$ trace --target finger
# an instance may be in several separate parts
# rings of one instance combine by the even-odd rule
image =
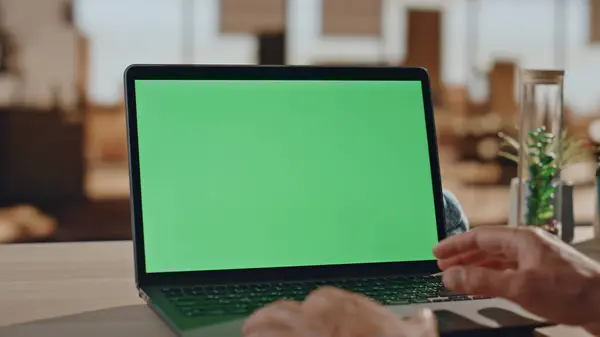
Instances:
[[[388,332],[398,330],[400,322],[400,318],[386,308],[371,299],[361,295],[333,288],[325,287],[313,292],[305,301],[303,305],[303,311],[306,317],[317,326],[324,335],[349,336],[386,336]]]
[[[363,311],[381,313],[388,312],[385,308],[370,298],[357,293],[350,292],[340,289],[332,287],[321,287],[311,293],[303,303],[303,309],[307,312],[316,312],[330,314],[327,312],[339,313],[343,311]]]
[[[294,335],[290,330],[286,328],[285,329],[281,328],[275,328],[273,329],[257,331],[256,331],[249,335],[250,334],[244,334],[241,336],[246,337],[294,337],[298,334]]]
[[[440,269],[443,270],[453,266],[475,264],[486,260],[490,258],[490,254],[484,251],[477,249],[443,259],[439,259],[437,263]]]
[[[248,317],[248,319],[243,323],[242,330],[244,336],[250,336],[255,333],[266,333],[266,331],[286,329],[291,329],[294,324],[301,319],[301,306],[298,302],[286,300],[280,300],[264,307],[258,310]]]
[[[511,270],[496,270],[487,268],[472,266],[461,266],[450,268],[443,273],[443,282],[448,289],[464,294],[511,298],[511,282],[513,282],[515,277],[515,272]]]
[[[482,227],[476,228],[468,232],[450,237],[438,243],[433,250],[434,255],[439,259],[447,259],[454,256],[476,250],[482,250],[494,254],[502,254],[510,258],[516,258],[520,249],[518,237],[528,236],[531,234],[521,228],[502,226],[495,226],[493,227]]]
[[[461,254],[444,259],[440,259],[437,263],[440,269],[445,270],[451,267],[456,266],[465,266],[469,265],[484,266],[488,265],[490,263],[498,268],[502,265],[499,263],[506,263],[510,265],[517,265],[516,261],[512,261],[508,259],[504,255],[494,254],[489,253],[482,250],[474,250]]]
[[[348,306],[348,302],[352,303],[356,302],[354,294],[337,288],[327,286],[325,287],[321,287],[310,293],[302,304],[302,309],[308,320],[311,320],[315,324],[324,326],[326,331],[333,331],[335,329],[335,324],[344,313],[343,309]]]
[[[362,305],[372,307],[377,307],[377,304],[371,299],[360,294],[351,292],[333,287],[326,286],[319,288],[311,293],[306,299],[303,304],[303,308],[315,309],[319,310],[326,309],[330,309],[332,305],[337,307],[350,304],[353,305]]]
[[[501,270],[515,270],[519,267],[517,263],[504,260],[500,259],[492,259],[490,260],[486,260],[480,263],[476,264],[476,266],[477,266],[490,269]]]
[[[439,336],[438,331],[438,326],[437,319],[432,310],[428,309],[421,309],[416,316],[416,321],[420,322],[422,329],[419,334],[415,334],[415,337],[423,336],[424,337],[435,337]]]
[[[437,320],[433,312],[429,309],[425,308],[420,310],[413,315],[403,320],[401,329],[398,333],[402,333],[402,337],[437,337],[438,333]]]
[[[372,300],[362,295],[331,287],[321,287],[310,294],[303,303],[302,307],[308,317],[317,317],[321,320],[337,320],[340,316],[349,314],[361,310],[365,311],[374,310],[379,310],[378,305]]]

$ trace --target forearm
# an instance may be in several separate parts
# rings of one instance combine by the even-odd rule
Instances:
[[[596,324],[592,324],[587,326],[584,326],[585,330],[594,336],[600,336],[600,323]]]
[[[591,301],[590,301],[592,308],[590,308],[594,313],[595,320],[583,326],[590,333],[595,336],[600,336],[600,271],[597,277],[594,278],[594,281],[592,286],[593,290],[591,292],[590,297]]]

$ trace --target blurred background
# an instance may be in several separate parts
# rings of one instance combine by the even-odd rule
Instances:
[[[334,65],[406,65],[427,67],[432,79],[444,187],[456,193],[473,226],[507,223],[510,179],[516,175],[516,164],[497,155],[501,143],[497,132],[514,133],[518,114],[517,93],[517,72],[519,68],[566,68],[565,86],[566,122],[569,133],[595,145],[600,139],[600,0],[174,0],[0,0],[0,243],[131,239],[125,117],[122,76],[125,68],[132,63],[263,64]],[[588,159],[570,166],[563,174],[575,184],[575,224],[591,225],[594,215],[594,178],[597,153]]]

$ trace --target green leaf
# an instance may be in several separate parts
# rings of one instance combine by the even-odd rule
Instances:
[[[595,149],[591,146],[586,146],[587,140],[573,137],[565,130],[562,131],[560,137],[551,132],[546,132],[546,128],[542,126],[533,131],[528,133],[524,142],[527,149],[527,160],[529,165],[539,165],[541,161],[543,165],[555,165],[560,168],[570,164],[587,160],[593,160],[593,154]],[[513,137],[501,132],[497,134],[503,141],[501,147],[508,146],[515,150],[517,154],[512,154],[506,151],[499,151],[498,156],[507,158],[518,163],[521,147],[518,141]],[[545,159],[541,156],[547,153],[562,154],[560,159],[555,156],[553,160]],[[600,150],[600,145],[597,149]]]
[[[554,215],[554,211],[552,210],[547,210],[538,214],[538,218],[545,220],[552,218]]]
[[[519,161],[519,159],[517,155],[509,153],[504,151],[500,151],[498,154],[498,156],[503,157],[512,161],[516,163],[520,162]]]
[[[514,138],[502,132],[499,132],[498,135],[504,142],[503,144],[506,144],[518,151],[520,149],[520,145],[518,141]]]

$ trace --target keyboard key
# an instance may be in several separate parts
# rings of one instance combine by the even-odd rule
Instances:
[[[201,311],[202,314],[208,316],[214,316],[223,315],[227,312],[225,310],[221,309],[210,309],[212,310]]]
[[[227,311],[228,313],[233,314],[244,314],[248,313],[248,309],[246,308],[232,308],[232,309]]]
[[[174,302],[177,306],[184,307],[194,306],[198,304],[198,302],[192,299],[180,299]]]
[[[420,298],[416,298],[414,299],[410,299],[410,303],[416,303],[414,304],[421,303],[428,303],[430,302],[426,299]]]
[[[463,294],[459,294],[457,293],[452,291],[445,288],[441,288],[438,293],[441,295],[439,296],[444,296],[448,297],[453,296],[460,296]]]
[[[430,298],[429,301],[430,303],[445,302],[452,301],[448,298]]]
[[[404,305],[412,303],[425,303],[441,301],[476,299],[466,296],[453,293],[444,288],[440,277],[424,276],[398,276],[396,277],[349,279],[339,280],[315,280],[303,282],[280,282],[232,285],[179,287],[167,287],[160,289],[172,303],[185,315],[189,317],[219,315],[226,313],[240,315],[248,314],[261,307],[280,299],[285,298],[300,301],[305,299],[307,295],[315,289],[327,285],[334,286],[351,291],[358,292],[370,297],[379,302],[390,305]]]
[[[487,299],[491,299],[493,297],[483,296],[471,296],[472,299],[475,300]]]

